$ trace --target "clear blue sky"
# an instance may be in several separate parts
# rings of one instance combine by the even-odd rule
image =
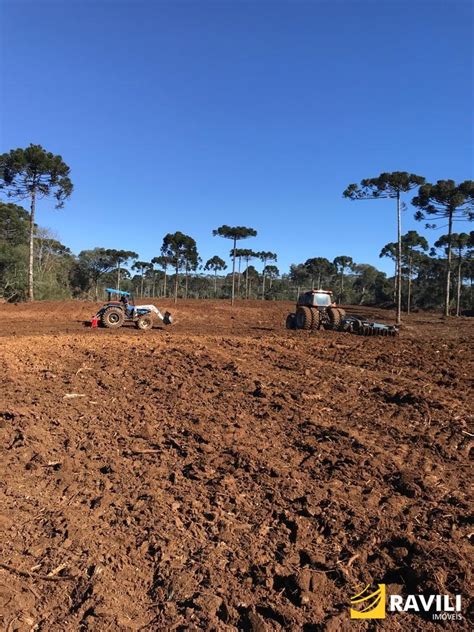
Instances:
[[[158,254],[164,233],[180,230],[194,237],[204,260],[215,254],[228,255],[231,243],[210,235],[221,224],[253,226],[259,237],[241,243],[245,247],[278,252],[280,270],[313,256],[347,255],[391,272],[392,264],[377,257],[382,245],[395,239],[395,211],[391,202],[351,202],[341,197],[346,184],[387,171],[406,170],[425,176],[428,180],[472,178],[472,6],[470,1],[384,0],[209,2],[89,0],[26,1],[0,0],[1,72],[0,152],[35,142],[62,156],[71,167],[75,191],[63,210],[57,212],[45,201],[38,206],[38,223],[51,229],[75,252],[97,246],[136,250],[145,261]],[[424,228],[414,221],[412,207],[404,213],[404,230]],[[431,241],[441,233],[430,231],[427,235]]]

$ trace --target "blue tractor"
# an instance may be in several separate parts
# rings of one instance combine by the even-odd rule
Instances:
[[[112,288],[106,288],[108,300],[99,310],[91,320],[91,326],[96,327],[100,326],[111,329],[115,329],[120,327],[126,322],[133,322],[138,329],[145,330],[152,328],[154,315],[166,325],[172,324],[172,315],[168,312],[163,313],[152,304],[136,306],[132,294],[128,292]]]

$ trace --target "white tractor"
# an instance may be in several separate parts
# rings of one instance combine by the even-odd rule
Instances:
[[[293,329],[316,330],[322,327],[329,329],[338,329],[345,318],[345,311],[337,306],[333,299],[333,295],[331,291],[313,290],[305,292],[298,297],[295,313],[290,313],[287,318],[286,325],[288,329]]]

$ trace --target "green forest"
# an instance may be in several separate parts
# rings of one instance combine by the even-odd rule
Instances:
[[[0,155],[0,299],[10,302],[29,300],[81,299],[102,300],[106,286],[132,291],[136,297],[256,299],[267,300],[295,299],[298,292],[314,287],[332,289],[338,302],[393,307],[399,302],[401,311],[426,310],[443,310],[447,314],[459,315],[474,309],[474,231],[454,231],[454,222],[462,222],[465,227],[473,218],[474,183],[470,181],[458,184],[451,180],[440,180],[433,184],[425,183],[425,178],[404,172],[385,173],[349,186],[342,194],[351,201],[392,197],[396,205],[398,232],[393,242],[378,245],[379,256],[393,261],[394,275],[388,275],[369,264],[354,261],[350,255],[334,252],[333,260],[317,256],[292,264],[288,272],[281,272],[278,267],[278,253],[270,251],[259,252],[242,246],[250,245],[258,231],[250,227],[223,226],[209,230],[214,236],[228,239],[230,248],[227,262],[216,255],[205,261],[200,256],[195,238],[180,232],[165,234],[155,257],[149,261],[142,260],[139,253],[124,249],[95,248],[74,253],[36,221],[36,207],[40,198],[53,197],[61,209],[73,191],[69,168],[60,156],[55,156],[36,144],[24,149],[17,149]],[[401,232],[401,210],[408,212],[410,203],[417,219],[428,228],[446,227],[446,231],[430,243],[416,231]],[[400,199],[411,190],[413,197],[405,202]]]

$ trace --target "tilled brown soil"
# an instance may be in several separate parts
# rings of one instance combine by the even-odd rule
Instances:
[[[290,304],[251,302],[232,309],[223,302],[188,301],[171,308],[177,322],[171,328],[141,332],[129,326],[117,331],[84,329],[82,321],[94,313],[95,305],[77,302],[0,306],[0,421],[1,451],[0,626],[6,630],[76,631],[165,630],[339,631],[344,630],[468,630],[472,526],[469,520],[469,451],[474,433],[469,416],[473,369],[473,323],[468,319],[441,320],[437,315],[411,315],[398,338],[366,338],[326,331],[315,333],[285,331],[283,322]],[[388,613],[385,621],[349,621],[350,598],[364,585],[384,582],[389,593],[462,594],[463,620],[436,624],[427,616]],[[393,313],[352,308],[390,322]]]

